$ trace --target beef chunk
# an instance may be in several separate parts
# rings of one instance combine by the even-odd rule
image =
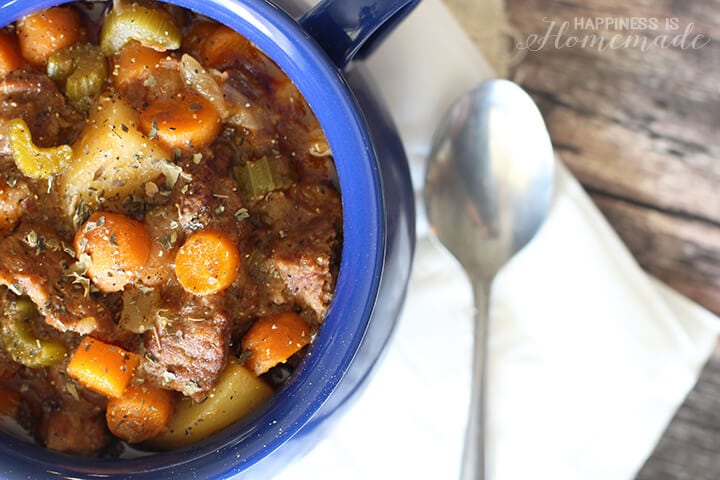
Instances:
[[[295,305],[303,309],[309,309],[315,316],[316,321],[321,322],[328,308],[334,288],[334,274],[338,266],[340,241],[337,232],[341,230],[341,207],[339,195],[335,189],[320,185],[304,185],[287,192],[276,191],[266,197],[256,207],[261,220],[273,226],[273,230],[262,235],[257,242],[261,254],[258,262],[251,267],[253,276],[273,303]]]
[[[9,184],[5,174],[0,177],[0,232],[10,230],[18,223],[20,219],[28,210],[28,206],[33,200],[33,195],[31,190],[27,183],[21,178],[13,177]]]
[[[44,369],[35,369],[23,368],[12,378],[4,382],[13,390],[20,392],[22,398],[20,423],[31,431],[35,433],[39,442],[54,450],[70,453],[85,454],[97,454],[108,446],[111,438],[106,426],[104,413],[106,401],[103,397],[80,386],[64,374],[64,366],[59,365]]]
[[[227,176],[220,176],[213,169],[213,163],[205,161],[189,170],[192,178],[186,185],[176,189],[170,203],[177,206],[179,214],[179,222],[183,229],[189,232],[201,229],[213,229],[220,230],[228,234],[237,242],[247,229],[243,222],[238,222],[235,214],[246,205],[238,192],[236,182]]]
[[[20,368],[20,364],[14,362],[3,346],[1,341],[0,344],[0,381],[11,376]]]
[[[62,408],[45,416],[40,431],[43,443],[48,448],[62,452],[89,455],[97,453],[107,446],[110,440],[105,421],[104,411],[100,411],[96,408],[88,409],[86,402],[70,400],[63,403]]]
[[[277,239],[271,246],[271,253],[264,267],[276,285],[274,303],[296,303],[313,311],[317,321],[322,321],[333,294],[334,283],[330,268],[333,254],[333,243],[335,239],[335,233],[324,221],[306,223],[302,232],[295,230],[285,237]]]
[[[225,365],[229,345],[231,325],[229,319],[220,308],[220,299],[216,296],[200,297],[184,294],[179,302],[170,302],[169,305],[179,305],[179,307],[166,309],[162,312],[166,322],[159,321],[153,331],[146,333],[145,347],[147,351],[146,360],[143,364],[143,369],[158,385],[179,391],[196,400],[202,400],[216,384],[218,375]],[[171,296],[164,294],[166,300]]]
[[[8,74],[0,82],[0,153],[10,154],[7,136],[4,132],[7,121],[18,118],[25,120],[32,133],[34,142],[41,147],[45,147],[72,143],[84,125],[83,116],[72,107],[66,103],[65,98],[51,79],[43,73],[26,69],[19,69]]]
[[[0,241],[0,284],[5,286],[15,293],[27,295],[35,304],[47,323],[61,332],[72,331],[82,334],[92,333],[100,338],[109,338],[114,329],[108,304],[95,298],[82,286],[82,277],[72,276],[68,269],[75,261],[64,249],[62,240],[46,225],[23,222],[14,233]]]
[[[56,396],[44,400],[45,411],[39,431],[43,442],[48,448],[64,452],[88,455],[98,453],[109,444],[110,437],[105,420],[105,401],[102,397],[83,388],[71,380],[60,370],[52,367],[48,372],[49,381],[55,392]]]

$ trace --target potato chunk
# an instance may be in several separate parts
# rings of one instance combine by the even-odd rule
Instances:
[[[158,179],[167,168],[169,152],[153,140],[144,135],[138,128],[138,113],[125,101],[115,95],[103,95],[94,106],[87,125],[79,138],[73,146],[74,155],[70,164],[58,182],[59,191],[67,214],[72,216],[80,206],[86,206],[92,212],[100,207],[118,204],[133,194],[143,194],[145,183]]]
[[[189,398],[185,397],[176,404],[176,408],[166,432],[161,434],[150,441],[150,447],[162,450],[174,449],[194,443],[231,424],[243,417],[268,400],[273,394],[273,390],[264,381],[257,377],[245,367],[234,362],[230,362],[222,373],[215,388],[205,401],[196,404]]]

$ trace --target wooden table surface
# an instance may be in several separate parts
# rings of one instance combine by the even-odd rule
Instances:
[[[720,0],[506,0],[507,18],[514,29],[513,52],[519,56],[509,74],[533,95],[546,119],[555,146],[572,172],[577,176],[645,270],[720,315]],[[720,345],[702,372],[699,381],[685,401],[637,478],[641,480],[689,479],[698,480],[720,480]]]

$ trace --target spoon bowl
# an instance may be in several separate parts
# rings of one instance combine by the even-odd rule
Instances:
[[[427,166],[424,199],[432,232],[461,263],[472,283],[476,308],[471,399],[463,459],[462,479],[484,479],[485,382],[487,339],[487,313],[490,288],[496,273],[536,234],[548,212],[552,200],[555,169],[555,161],[550,138],[541,115],[530,96],[514,83],[504,80],[490,80],[464,95],[452,106],[436,131]]]

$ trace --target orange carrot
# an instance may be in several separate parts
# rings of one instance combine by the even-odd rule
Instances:
[[[85,336],[71,358],[66,369],[68,375],[90,390],[112,398],[120,397],[127,387],[140,360],[138,355],[111,344],[108,344],[88,336]]]
[[[170,98],[157,100],[151,104],[141,113],[140,122],[143,131],[151,138],[157,137],[162,144],[171,149],[178,148],[189,150],[200,148],[209,144],[216,138],[220,131],[221,125],[219,113],[213,104],[200,95],[187,91]]]
[[[24,58],[33,65],[39,67],[44,66],[51,55],[56,51],[79,42],[84,38],[85,34],[79,14],[70,7],[55,7],[33,13],[18,20],[17,27],[20,50]]]
[[[241,343],[243,350],[251,352],[251,356],[247,361],[245,365],[259,375],[266,372],[275,365],[282,363],[306,345],[310,343],[312,335],[311,329],[307,322],[298,314],[291,312],[287,312],[260,318],[252,325],[243,338]]]
[[[23,62],[16,39],[11,33],[4,31],[0,31],[0,77],[4,76],[10,72],[22,66]]]
[[[201,58],[201,52],[202,46],[212,34],[219,26],[219,24],[213,21],[197,21],[192,24],[189,30],[182,40],[182,49],[197,58]]]
[[[238,59],[252,55],[255,49],[248,39],[226,26],[220,25],[210,33],[200,47],[200,61],[204,66],[214,68],[223,68],[228,66]]]
[[[96,212],[88,218],[87,222],[79,229],[75,236],[74,245],[78,259],[84,253],[90,256],[90,264],[86,274],[102,292],[113,292],[122,290],[127,284],[132,282],[149,258],[151,247],[151,237],[142,223],[118,213],[104,212]]]
[[[1,387],[0,388],[0,417],[16,417],[21,399],[20,394],[16,391]]]
[[[174,407],[175,396],[167,390],[150,385],[140,384],[131,381],[121,396],[109,399],[106,412],[106,421],[111,432],[116,436],[131,443],[138,443],[152,438],[162,433],[167,429]]]
[[[230,237],[222,231],[210,230],[204,230],[192,234],[178,251],[175,260],[175,273],[180,283],[187,292],[197,295],[206,295],[216,293],[230,286],[238,275],[241,259],[237,248]]]
[[[159,64],[167,55],[167,54],[142,45],[136,41],[131,41],[122,48],[115,57],[115,67],[112,78],[116,88],[124,87],[134,82],[144,83],[158,68]]]

